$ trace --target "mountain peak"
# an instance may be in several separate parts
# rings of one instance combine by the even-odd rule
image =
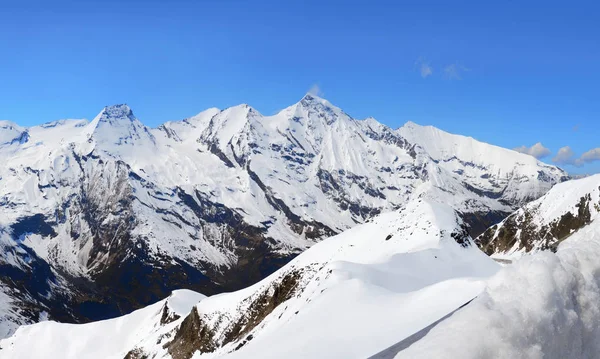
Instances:
[[[317,95],[310,93],[306,93],[300,101],[300,103],[306,106],[312,106],[320,104],[321,105],[329,106],[333,106],[330,102],[325,99],[320,97]]]
[[[419,128],[428,127],[428,126],[426,126],[420,125],[414,122],[409,120],[401,127],[408,128]]]
[[[320,113],[322,118],[325,118],[328,125],[336,121],[340,116],[344,116],[345,112],[338,107],[332,104],[327,100],[316,95],[311,93],[307,93],[301,100],[300,102],[290,108],[292,108],[296,110],[300,109],[304,112],[309,113]]]
[[[23,128],[12,122],[3,120],[0,120],[0,146],[8,144],[19,143],[23,143],[28,141],[29,135],[27,129]]]
[[[116,104],[118,105],[107,106],[103,109],[98,116],[102,122],[102,120],[106,121],[111,122],[111,120],[122,119],[128,119],[132,121],[136,119],[134,114],[130,107],[126,104]]]
[[[149,131],[135,116],[129,106],[125,104],[117,104],[119,105],[108,106],[103,109],[90,124],[90,128],[94,136],[99,143],[120,145],[125,144],[133,145],[134,142],[138,142],[143,139],[145,141],[151,143],[155,142],[154,136]]]

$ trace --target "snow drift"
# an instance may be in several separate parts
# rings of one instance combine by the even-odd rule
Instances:
[[[574,234],[560,245],[556,254],[548,251],[524,257],[512,265],[505,267],[495,276],[489,280],[486,290],[467,306],[431,330],[428,335],[404,351],[400,352],[396,358],[544,358],[597,358],[600,352],[600,260],[600,226],[595,223]]]

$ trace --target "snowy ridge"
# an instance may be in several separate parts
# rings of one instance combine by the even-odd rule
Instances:
[[[4,358],[56,358],[73,359],[85,357],[90,358],[122,359],[129,354],[135,358],[135,352],[131,350],[137,345],[144,342],[149,336],[159,336],[172,330],[180,316],[187,315],[192,307],[203,299],[203,295],[187,290],[179,290],[174,292],[166,299],[122,317],[81,325],[60,323],[49,321],[21,327],[11,338],[0,341],[0,355]],[[36,342],[33,346],[28,338],[36,338]],[[176,319],[170,322],[163,319],[170,317]]]
[[[17,143],[22,143],[27,142],[29,136],[27,131],[23,128],[11,122],[2,120],[0,123],[0,147],[6,146]]]
[[[470,240],[458,215],[451,207],[425,199],[421,196],[410,201],[403,209],[377,216],[374,220],[316,244],[275,273],[256,284],[240,291],[213,296],[200,301],[186,318],[176,318],[166,330],[156,330],[157,316],[148,323],[135,319],[139,326],[130,328],[133,334],[143,329],[148,337],[128,348],[115,345],[99,354],[75,345],[53,346],[53,354],[63,358],[66,352],[87,357],[114,357],[128,351],[152,357],[190,358],[197,351],[203,352],[202,358],[221,357],[242,358],[257,357],[279,358],[283,355],[296,358],[327,356],[332,358],[365,357],[392,343],[400,336],[408,336],[445,315],[474,297],[484,288],[483,280],[496,272],[499,266],[473,246],[462,246],[456,241],[460,236],[466,245]],[[44,323],[20,329],[14,336],[0,342],[6,358],[19,357],[25,341],[46,335],[67,337],[64,324]],[[159,304],[115,320],[131,322],[136,314],[160,308]],[[89,332],[85,338],[95,338],[97,330],[93,323],[78,326]],[[356,333],[370,333],[365,336]]]
[[[451,206],[473,237],[520,206],[523,201],[537,197],[567,176],[563,171],[515,152],[435,130],[435,138],[427,134],[430,130],[408,123],[412,131],[391,129],[372,119],[356,120],[324,99],[307,94],[301,101],[272,116],[264,116],[246,104],[222,110],[210,109],[188,119],[166,123],[154,130],[143,125],[127,105],[108,106],[94,120],[64,120],[25,129],[4,121],[0,125],[0,159],[5,164],[0,170],[0,228],[12,238],[9,251],[19,258],[3,267],[0,280],[27,303],[27,322],[33,321],[45,310],[51,319],[80,322],[102,319],[125,313],[162,299],[174,289],[184,287],[208,294],[239,289],[263,279],[313,244],[370,220],[376,215],[404,208],[415,196]],[[450,160],[440,155],[463,145],[480,152],[501,153],[502,165],[495,165],[496,158],[474,157],[470,151]],[[7,281],[7,274],[40,279],[40,283]],[[101,303],[103,310],[81,310]],[[134,283],[146,283],[147,290],[141,290]]]
[[[462,180],[465,181],[477,191],[493,196],[497,196],[501,202],[522,205],[541,196],[551,188],[554,182],[548,179],[565,176],[563,171],[553,166],[542,163],[532,156],[515,152],[511,150],[486,144],[469,137],[447,133],[431,126],[420,126],[410,121],[397,131],[410,142],[419,143],[431,157],[442,167],[451,172],[462,176]]]
[[[527,256],[504,268],[489,280],[486,290],[468,305],[434,328],[422,339],[398,354],[395,358],[486,358],[490,357],[515,358],[596,358],[600,352],[600,345],[597,339],[600,332],[600,314],[597,304],[600,300],[600,264],[598,260],[600,253],[600,223],[596,221],[576,232],[559,245],[556,253],[546,251]]]
[[[477,243],[486,253],[502,258],[517,257],[526,252],[554,248],[563,240],[596,220],[600,215],[600,175],[595,175],[558,184],[542,197],[524,206],[498,224],[490,228],[477,239]]]

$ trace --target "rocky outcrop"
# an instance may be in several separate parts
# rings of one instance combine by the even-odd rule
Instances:
[[[501,222],[491,227],[475,239],[476,243],[483,251],[489,255],[514,252],[529,252],[533,250],[556,250],[558,244],[580,229],[590,224],[600,211],[600,187],[596,187],[598,180],[598,176],[584,179],[570,181],[554,188],[545,196],[510,215]]]
[[[172,341],[164,345],[173,359],[189,359],[198,351],[202,353],[207,353],[212,352],[216,349],[215,336],[211,329],[201,320],[195,307],[189,314],[183,321],[179,327]]]

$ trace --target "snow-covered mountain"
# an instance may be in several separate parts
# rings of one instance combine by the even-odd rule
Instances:
[[[594,175],[584,178],[570,181],[556,185],[545,195],[537,200],[530,203],[509,216],[501,222],[491,227],[477,238],[477,243],[487,254],[502,258],[514,258],[528,252],[546,249],[551,249],[555,250],[559,243],[567,238],[596,219],[600,214],[600,175]]]
[[[407,203],[397,210],[376,216],[370,221],[316,244],[267,278],[245,289],[204,298],[198,295],[195,306],[187,299],[185,309],[173,310],[174,305],[163,302],[117,319],[96,323],[74,325],[46,322],[22,327],[11,337],[0,341],[1,355],[6,358],[55,357],[121,358],[127,352],[127,358],[281,358],[328,357],[333,358],[392,358],[485,358],[490,357],[525,358],[595,358],[600,351],[596,338],[600,332],[600,314],[597,303],[600,299],[600,228],[598,209],[590,210],[590,219],[557,245],[556,250],[534,251],[503,267],[480,251],[471,241],[459,213],[449,205],[435,201],[440,196],[425,183]],[[557,185],[542,198],[516,211],[515,216],[530,208],[537,208],[535,219],[547,224],[573,210],[576,196],[587,198],[593,208],[597,205],[600,175]],[[93,350],[104,332],[119,333],[122,327],[128,334],[116,342],[104,341],[101,349]]]
[[[43,321],[37,324],[20,328],[18,334],[6,341],[2,341],[0,348],[0,355],[4,358],[12,357],[17,358],[120,358],[136,358],[136,352],[131,349],[149,337],[173,330],[179,318],[188,314],[192,308],[206,297],[190,290],[177,290],[165,299],[122,317],[80,325]],[[19,339],[25,337],[38,339],[34,346]]]
[[[600,300],[600,199],[600,174],[557,185],[540,199],[527,205],[509,217],[500,225],[490,229],[490,236],[484,238],[491,252],[512,258],[515,262],[505,267],[488,281],[485,291],[465,307],[435,327],[420,340],[399,353],[396,358],[549,358],[598,358],[600,351],[600,344],[597,339],[600,332],[600,312],[597,307]],[[528,250],[529,255],[521,255]]]
[[[165,324],[162,302],[117,319],[102,322],[76,325],[46,322],[20,328],[13,337],[0,341],[2,358],[54,357],[69,358],[122,358],[126,352],[132,358],[191,358],[197,351],[204,358],[282,358],[326,357],[331,358],[365,358],[394,343],[399,337],[408,336],[444,316],[477,296],[484,288],[484,280],[499,270],[499,265],[472,245],[457,212],[448,205],[433,202],[424,191],[399,210],[377,216],[371,221],[316,244],[269,277],[243,290],[204,298],[182,317],[175,316]],[[126,329],[127,335],[111,345],[110,337],[102,337],[102,331],[118,334]],[[101,350],[92,350],[101,345]]]
[[[5,121],[0,122],[0,222],[0,294],[4,299],[0,308],[6,328],[47,317],[63,321],[89,321],[117,316],[165,298],[173,289],[188,288],[209,295],[248,286],[269,275],[315,243],[374,218],[377,214],[401,209],[419,195],[449,207],[458,215],[465,230],[474,236],[525,203],[540,196],[568,176],[561,169],[541,163],[530,156],[410,123],[395,131],[372,119],[356,120],[325,100],[308,94],[301,101],[272,116],[264,116],[246,104],[222,110],[210,109],[183,121],[169,122],[153,130],[143,125],[126,105],[106,107],[94,120],[62,120],[26,129]]]

